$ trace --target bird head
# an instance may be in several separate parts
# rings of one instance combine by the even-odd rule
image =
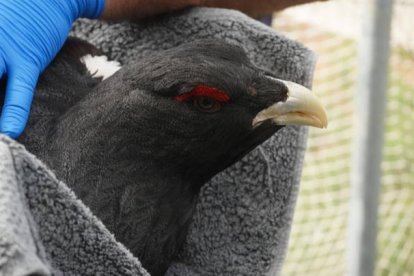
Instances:
[[[326,127],[327,123],[326,112],[313,93],[303,86],[288,81],[282,80],[251,63],[242,48],[217,40],[203,40],[190,43],[150,56],[123,68],[113,76],[102,82],[91,98],[96,102],[95,106],[106,106],[104,118],[110,121],[104,126],[106,134],[115,151],[119,153],[145,155],[144,159],[149,163],[153,162],[166,171],[178,172],[182,177],[203,182],[235,162],[268,138],[283,126],[293,124]]]
[[[203,184],[217,173],[234,163],[271,136],[283,126],[292,124],[327,127],[327,116],[325,110],[311,91],[304,87],[295,83],[283,80],[251,63],[243,49],[219,40],[200,40],[148,56],[124,67],[110,77],[104,80],[60,118],[50,138],[51,149],[47,152],[56,151],[55,163],[63,155],[72,157],[80,167],[83,159],[92,161],[105,155],[105,160],[118,160],[108,164],[115,163],[124,168],[136,164],[133,172],[140,175],[154,171],[161,172],[167,177],[178,177],[192,183]]]

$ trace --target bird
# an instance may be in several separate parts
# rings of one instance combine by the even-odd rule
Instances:
[[[99,50],[87,42],[73,38],[68,40],[63,48],[51,64],[41,75],[36,89],[28,125],[19,141],[53,170],[59,179],[63,180],[106,226],[141,262],[151,275],[163,275],[177,255],[185,239],[201,187],[214,176],[239,160],[286,125],[305,125],[323,128],[327,126],[327,114],[321,103],[310,90],[298,84],[280,79],[275,75],[254,65],[241,47],[216,39],[204,39],[186,43],[173,48],[151,54],[123,66],[116,63],[108,63]],[[105,73],[97,72],[105,66]]]

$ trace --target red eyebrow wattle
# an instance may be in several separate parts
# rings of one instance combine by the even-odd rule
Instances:
[[[206,96],[214,99],[219,102],[227,102],[231,99],[230,98],[224,91],[205,85],[198,85],[189,92],[175,96],[176,101],[186,101],[194,97]]]

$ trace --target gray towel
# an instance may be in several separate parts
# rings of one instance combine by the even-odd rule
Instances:
[[[187,240],[178,258],[168,271],[167,275],[274,275],[280,270],[284,257],[299,183],[306,138],[306,128],[286,127],[235,165],[218,175],[203,187]],[[124,246],[117,242],[104,226],[76,197],[65,184],[57,180],[49,169],[17,143],[0,135],[0,275],[147,275],[138,260],[130,254]],[[131,60],[196,39],[215,37],[243,46],[254,63],[273,72],[280,77],[309,86],[315,58],[311,52],[298,43],[289,40],[265,26],[237,12],[225,10],[199,8],[136,23],[123,23],[111,24],[82,20],[75,25],[73,34],[89,41],[105,52],[112,58],[126,64]]]

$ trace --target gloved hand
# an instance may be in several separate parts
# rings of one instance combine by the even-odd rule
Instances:
[[[27,122],[34,91],[39,75],[51,61],[65,42],[73,22],[79,17],[96,18],[102,15],[106,0],[0,0],[0,78],[7,76],[7,87],[5,100],[0,119],[0,132],[16,138],[22,133]]]

